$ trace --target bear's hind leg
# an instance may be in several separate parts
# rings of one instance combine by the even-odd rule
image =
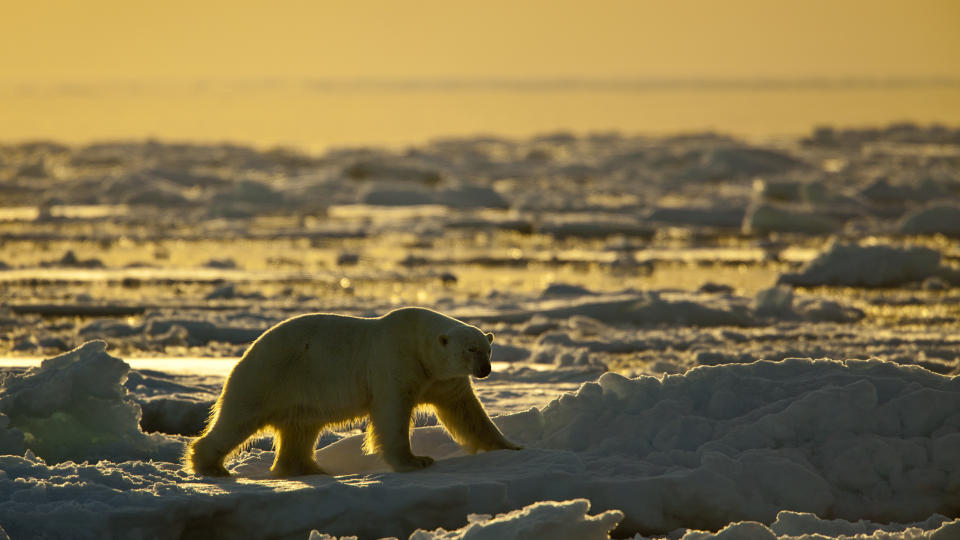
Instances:
[[[184,457],[187,468],[195,474],[206,476],[230,476],[224,465],[224,459],[261,427],[251,422],[240,422],[230,419],[228,415],[224,415],[222,409],[213,422],[202,435],[189,445]]]
[[[326,474],[315,461],[315,452],[316,444],[322,425],[310,423],[292,423],[275,427],[277,440],[277,447],[275,459],[271,469],[272,473],[277,476],[291,476],[315,474]]]

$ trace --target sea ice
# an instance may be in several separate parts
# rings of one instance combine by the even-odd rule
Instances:
[[[659,291],[637,292],[627,291],[619,294],[564,297],[551,296],[491,312],[487,310],[480,312],[473,310],[457,310],[457,317],[476,321],[520,323],[538,317],[548,319],[565,319],[578,316],[589,318],[611,325],[655,326],[661,324],[683,324],[697,326],[755,326],[757,322],[750,310],[746,299],[682,293],[675,291]]]
[[[647,217],[648,221],[678,225],[689,225],[705,227],[730,228],[739,228],[744,220],[745,207],[739,206],[733,208],[719,207],[721,208],[711,207],[702,208],[692,207],[658,207],[652,210]]]
[[[808,164],[786,153],[771,149],[740,146],[723,146],[704,151],[697,165],[685,172],[684,178],[710,181],[748,176],[781,174],[794,170],[807,168]]]
[[[942,516],[934,516],[923,522],[906,525],[891,524],[885,525],[863,520],[852,522],[841,520],[828,520],[818,519],[814,514],[783,511],[778,516],[776,521],[769,526],[753,521],[745,521],[732,523],[715,533],[707,531],[688,531],[678,540],[824,540],[828,539],[845,540],[946,540],[960,537],[960,520],[948,520]],[[638,535],[634,540],[645,540]]]
[[[44,361],[39,368],[34,368],[22,374],[11,374],[4,379],[0,388],[0,409],[2,454],[22,454],[26,448],[48,461],[86,460],[175,459],[181,451],[182,441],[156,434],[144,434],[140,428],[141,408],[129,396],[122,384],[130,368],[125,362],[106,353],[106,342],[91,341],[63,355]]]
[[[911,212],[902,218],[899,227],[899,231],[904,234],[942,234],[953,237],[960,237],[960,207],[949,204],[939,204]]]
[[[842,227],[843,223],[831,215],[814,210],[804,210],[786,207],[769,203],[762,203],[749,208],[743,220],[743,231],[752,234],[763,234],[773,232],[816,234],[826,234],[838,231]]]
[[[333,535],[408,536],[419,528],[442,535],[463,527],[466,515],[508,513],[481,524],[510,531],[598,520],[610,527],[622,513],[617,536],[665,534],[684,528],[690,540],[707,538],[726,526],[718,538],[776,538],[822,531],[873,534],[859,520],[906,524],[924,521],[916,535],[904,526],[873,538],[950,538],[957,526],[930,516],[953,516],[960,505],[960,381],[919,368],[872,360],[839,361],[802,359],[694,368],[684,374],[631,379],[609,372],[540,408],[494,418],[506,435],[526,447],[520,452],[496,451],[467,456],[438,425],[416,428],[412,434],[413,451],[439,459],[432,467],[415,473],[391,474],[378,457],[361,454],[361,434],[323,438],[316,459],[332,476],[318,475],[278,481],[268,475],[273,452],[254,447],[229,465],[236,477],[225,480],[187,476],[176,462],[179,439],[146,436],[137,429],[138,409],[118,386],[127,366],[105,353],[103,342],[91,342],[26,374],[7,377],[0,402],[10,421],[2,436],[23,432],[10,451],[25,454],[0,456],[0,523],[12,537],[70,535],[90,538],[138,534],[145,537],[176,538],[188,531],[213,537],[248,536],[307,538],[310,529]],[[583,503],[572,499],[587,499],[599,516],[590,519]],[[72,456],[89,463],[51,462]],[[783,511],[810,513],[810,518],[797,518]],[[479,521],[465,529],[483,531]],[[56,423],[35,420],[57,417]]]
[[[828,285],[862,287],[891,287],[913,282],[920,282],[929,277],[952,273],[949,269],[941,265],[941,254],[936,250],[923,247],[902,247],[881,244],[873,245],[862,245],[834,242],[822,253],[810,262],[798,273],[791,273],[780,275],[779,282],[791,285],[806,286]]]
[[[755,301],[755,311],[758,316],[771,318],[777,320],[807,320],[813,322],[853,322],[864,318],[864,312],[854,307],[842,305],[834,301],[816,297],[806,297],[796,298],[792,289],[786,286],[779,285],[758,292]]]
[[[623,513],[616,510],[609,510],[593,516],[587,514],[590,508],[590,502],[584,498],[560,502],[550,501],[538,502],[517,510],[495,516],[475,514],[468,516],[468,525],[452,532],[439,529],[432,531],[417,530],[411,535],[409,540],[517,540],[538,538],[558,540],[585,540],[609,538],[609,533],[623,517]]]

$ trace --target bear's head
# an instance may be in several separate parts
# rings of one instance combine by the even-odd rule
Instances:
[[[442,353],[445,365],[440,372],[449,377],[461,377],[467,375],[472,375],[478,378],[483,378],[489,375],[491,371],[491,347],[494,336],[492,333],[486,333],[475,327],[463,325],[454,327],[439,335],[437,341]]]

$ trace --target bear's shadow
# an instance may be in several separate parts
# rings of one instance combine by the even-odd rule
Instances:
[[[316,459],[321,468],[332,476],[383,473],[389,473],[393,471],[380,456],[364,454],[362,450],[363,433],[347,437],[326,446],[316,452]],[[411,440],[412,451],[417,455],[427,455],[439,461],[467,455],[465,451],[456,443],[441,426],[429,426],[413,430]],[[274,455],[273,451],[251,448],[228,465],[232,477],[240,477],[254,479],[273,479],[270,469]]]
[[[328,475],[311,475],[294,477],[287,480],[299,480],[313,485],[318,482],[337,481],[351,483],[365,483],[382,474],[393,474],[392,470],[380,456],[364,454],[362,450],[363,433],[346,437],[316,451],[317,462]],[[411,433],[411,448],[415,455],[426,455],[434,458],[435,463],[421,471],[408,472],[403,475],[434,472],[443,473],[455,470],[463,473],[466,460],[483,470],[488,470],[492,463],[500,463],[508,456],[512,459],[530,457],[530,449],[518,452],[511,450],[496,451],[470,455],[459,446],[441,426],[416,427]],[[269,471],[275,452],[260,448],[251,448],[228,465],[232,479],[269,480],[279,480]]]

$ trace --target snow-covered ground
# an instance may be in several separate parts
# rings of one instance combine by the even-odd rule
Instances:
[[[611,528],[617,536],[664,534],[686,528],[717,530],[732,522],[750,521],[770,524],[770,528],[742,523],[730,530],[763,530],[767,537],[825,532],[854,534],[884,529],[878,523],[916,523],[920,529],[960,532],[960,520],[952,520],[960,500],[960,381],[915,367],[874,360],[791,359],[695,368],[679,376],[629,378],[610,372],[541,406],[495,418],[502,430],[526,449],[466,455],[439,426],[416,427],[412,436],[414,452],[437,458],[436,465],[417,473],[393,474],[379,458],[361,453],[361,434],[324,436],[316,459],[331,475],[278,480],[268,474],[273,451],[254,447],[231,464],[232,479],[214,480],[187,475],[176,462],[185,440],[182,436],[143,433],[139,426],[140,407],[120,383],[129,366],[104,351],[106,344],[97,340],[5,380],[0,400],[2,468],[0,518],[11,537],[113,537],[175,538],[196,534],[211,537],[304,537],[311,529],[334,535],[406,537],[418,529],[458,529],[467,515],[513,513],[493,519],[472,518],[461,534],[524,538],[538,531],[569,538],[604,537]],[[416,533],[418,538],[458,537],[436,531]],[[184,419],[172,409],[168,425]]]
[[[358,148],[311,156],[291,150],[144,142],[67,147],[45,142],[0,147],[0,526],[12,538],[321,538],[332,536],[440,538],[744,538],[960,539],[960,296],[960,253],[956,218],[960,202],[960,130],[902,125],[879,129],[819,130],[804,140],[752,144],[712,134],[664,138],[556,134],[525,140],[482,138],[440,140],[402,152]],[[268,475],[272,441],[261,439],[229,465],[234,477],[218,481],[188,475],[177,464],[185,442],[200,431],[230,367],[259,332],[291,315],[314,310],[373,316],[403,305],[429,306],[496,333],[494,373],[474,386],[499,426],[525,450],[464,455],[430,416],[417,419],[413,448],[439,460],[423,472],[396,474],[360,450],[360,428],[323,435],[317,458],[331,475],[278,480]]]

